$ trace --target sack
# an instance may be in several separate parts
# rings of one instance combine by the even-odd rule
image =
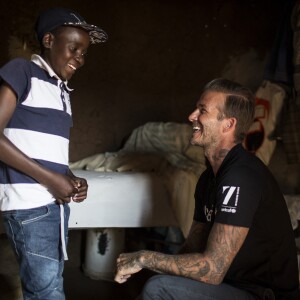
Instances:
[[[275,134],[276,128],[283,105],[284,100],[286,97],[286,90],[281,86],[272,82],[265,80],[258,89],[255,95],[255,112],[254,121],[247,134],[244,141],[244,145],[247,150],[253,153],[263,161],[267,165],[268,165],[276,145],[276,138]]]

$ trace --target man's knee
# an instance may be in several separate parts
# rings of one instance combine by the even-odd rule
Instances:
[[[153,300],[166,299],[164,291],[165,289],[170,276],[166,275],[155,275],[148,280],[144,286],[144,287],[141,294],[137,299],[138,300]]]

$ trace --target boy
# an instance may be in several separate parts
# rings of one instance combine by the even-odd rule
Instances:
[[[30,62],[20,58],[10,61],[0,69],[1,84],[0,89],[0,208],[2,212],[7,235],[10,240],[18,259],[24,299],[45,299],[58,300],[65,299],[63,288],[63,260],[67,259],[65,246],[69,213],[68,201],[82,202],[86,197],[88,185],[85,179],[75,177],[69,169],[68,159],[69,130],[72,125],[71,110],[67,83],[78,69],[83,66],[89,45],[106,41],[108,35],[97,26],[87,24],[79,14],[68,9],[54,8],[43,12],[38,18],[35,28],[41,48],[41,55],[33,55]]]

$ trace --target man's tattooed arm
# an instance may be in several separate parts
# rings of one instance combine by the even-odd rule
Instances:
[[[189,253],[196,253],[194,252],[202,253],[205,249],[209,232],[209,228],[207,224],[199,222],[193,221],[188,236],[182,246],[179,252],[180,254]]]
[[[215,223],[209,235],[206,248],[203,253],[193,253],[178,255],[169,255],[151,251],[142,251],[126,254],[121,254],[117,261],[118,271],[115,280],[121,283],[126,281],[130,275],[139,271],[144,268],[161,273],[173,274],[212,284],[220,284],[224,277],[234,258],[242,245],[248,233],[248,228],[234,226],[217,223]]]

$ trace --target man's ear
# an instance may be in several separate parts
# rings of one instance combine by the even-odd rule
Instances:
[[[42,40],[42,43],[45,49],[46,47],[47,49],[51,48],[53,41],[54,36],[49,32],[47,33],[45,33]]]
[[[234,118],[228,118],[227,120],[226,118],[226,122],[225,125],[224,130],[227,131],[234,127],[235,127],[236,123],[236,119]]]

